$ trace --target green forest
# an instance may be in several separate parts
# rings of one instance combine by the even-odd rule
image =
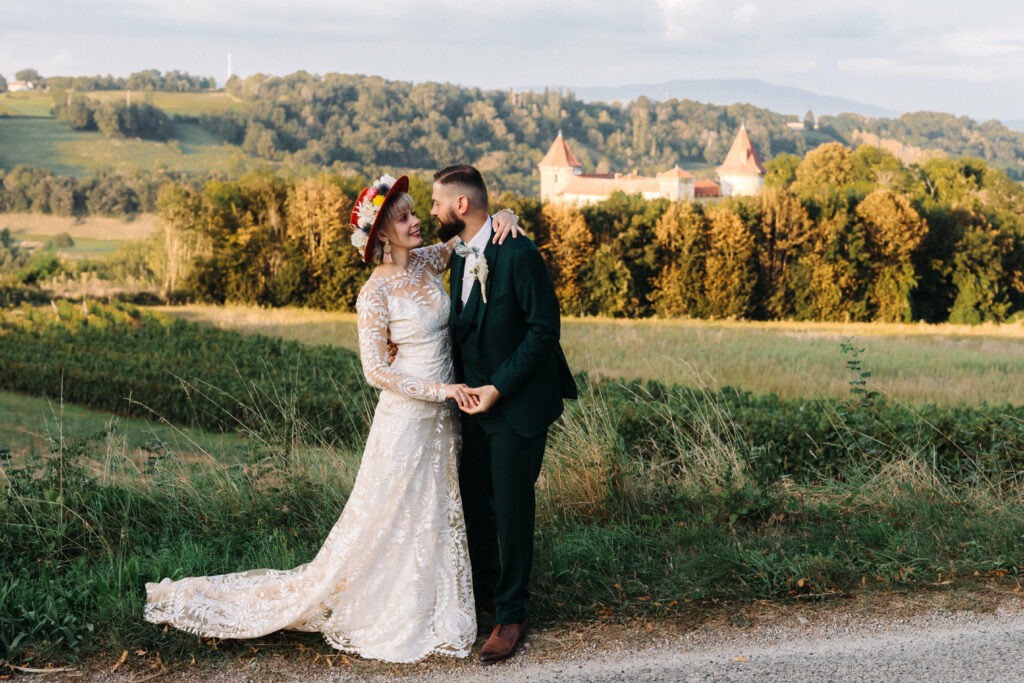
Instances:
[[[240,107],[169,115],[150,102],[91,97],[88,90],[106,88],[102,79],[71,94],[58,76],[46,80],[54,89],[53,115],[75,130],[96,130],[113,138],[164,138],[183,125],[200,128],[265,164],[262,170],[212,168],[199,174],[164,169],[104,171],[79,179],[28,165],[0,171],[0,210],[76,216],[162,213],[167,232],[116,260],[59,264],[52,255],[31,257],[5,242],[5,279],[33,283],[60,271],[124,274],[159,284],[164,296],[178,300],[312,306],[349,311],[366,274],[348,247],[346,212],[366,178],[386,171],[413,175],[412,192],[427,226],[428,172],[456,160],[470,160],[484,172],[498,206],[513,206],[546,255],[566,313],[582,315],[814,320],[979,322],[1011,320],[1024,309],[1024,200],[1018,178],[1024,168],[1024,137],[999,124],[930,113],[907,114],[892,120],[845,115],[819,118],[816,128],[796,129],[786,125],[796,119],[748,105],[716,106],[685,100],[587,103],[568,92],[487,91],[437,83],[412,83],[365,76],[300,72],[283,77],[231,78],[224,94]],[[620,195],[579,210],[539,203],[536,164],[560,130],[587,172],[633,169],[650,174],[678,163],[706,176],[722,161],[739,125],[744,125],[767,163],[766,191],[760,197],[685,204]],[[911,165],[881,147],[857,143],[866,134],[933,152]],[[190,80],[183,75],[140,72],[126,80],[151,92]]]
[[[299,72],[281,77],[258,74],[244,79],[234,76],[226,83],[225,92],[242,106],[169,115],[168,120],[199,124],[219,139],[255,157],[306,173],[325,168],[354,170],[370,176],[380,167],[414,170],[436,169],[457,160],[469,161],[489,173],[499,188],[527,194],[537,193],[536,164],[560,129],[587,172],[630,171],[652,174],[678,164],[703,176],[722,161],[739,125],[745,124],[756,147],[766,161],[780,154],[802,155],[824,142],[835,141],[856,147],[865,134],[940,155],[977,157],[1019,179],[1024,178],[1024,133],[1013,131],[996,121],[977,122],[968,118],[933,112],[908,113],[894,119],[875,119],[852,114],[819,117],[816,128],[801,130],[786,125],[798,119],[747,104],[721,106],[686,100],[652,101],[644,97],[625,103],[583,102],[570,91],[485,90],[432,82],[389,81],[380,77],[332,73],[321,75]],[[101,130],[130,137],[161,139],[166,135],[166,121],[140,103],[116,107],[109,101],[90,100],[90,92],[123,88],[145,92],[208,92],[212,80],[174,71],[145,70],[126,77],[52,77],[43,79],[53,97],[55,115],[76,130]]]
[[[1024,188],[980,159],[936,159],[909,168],[884,150],[865,145],[854,151],[835,142],[814,149],[804,159],[784,154],[769,162],[766,188],[760,195],[709,203],[648,200],[619,193],[598,204],[576,209],[507,192],[493,198],[492,208],[512,207],[544,254],[566,315],[863,321],[996,322],[1019,318],[1024,307]],[[61,269],[158,283],[165,297],[181,300],[352,310],[359,290],[369,273],[349,244],[348,212],[365,178],[330,174],[289,179],[264,170],[235,179],[209,179],[205,184],[171,177],[151,177],[134,187],[120,175],[73,182],[46,175],[47,183],[22,182],[22,193],[0,192],[0,203],[24,209],[30,188],[55,187],[63,205],[118,212],[115,198],[123,194],[132,207],[155,207],[164,220],[165,230],[140,246],[100,261],[59,263],[52,257],[8,254],[6,280],[29,285]],[[433,222],[428,213],[430,185],[414,176],[410,187],[429,244]],[[12,173],[3,179],[5,189],[20,176]]]

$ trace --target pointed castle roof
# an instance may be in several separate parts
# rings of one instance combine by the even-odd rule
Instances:
[[[546,154],[542,160],[537,164],[541,167],[581,167],[580,163],[575,157],[565,142],[560,130],[558,135]]]
[[[721,175],[726,174],[751,175],[764,175],[766,172],[758,153],[751,142],[744,125],[739,131],[722,165],[717,168],[717,173]]]

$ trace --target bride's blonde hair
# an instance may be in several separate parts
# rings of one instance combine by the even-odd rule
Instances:
[[[385,207],[381,225],[377,233],[377,240],[372,249],[371,263],[380,264],[383,253],[383,243],[381,239],[388,230],[401,215],[407,211],[411,213],[414,208],[414,201],[410,195],[406,193],[398,193],[392,196]]]

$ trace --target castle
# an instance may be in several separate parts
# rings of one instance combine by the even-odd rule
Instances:
[[[723,163],[717,169],[719,184],[706,180],[697,180],[694,175],[676,167],[652,177],[631,173],[583,174],[581,165],[568,146],[560,132],[544,157],[538,164],[541,176],[541,200],[578,206],[601,202],[616,191],[642,195],[645,199],[664,198],[672,200],[705,201],[722,196],[739,196],[756,194],[763,186],[765,169],[758,153],[752,144],[744,126],[742,125]]]

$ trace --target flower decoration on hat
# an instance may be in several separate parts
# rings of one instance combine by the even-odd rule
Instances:
[[[390,197],[394,194],[408,191],[408,179],[405,175],[397,179],[389,174],[385,174],[368,187],[364,189],[357,200],[352,212],[351,223],[353,230],[350,242],[363,254],[364,262],[370,262],[373,249],[368,248],[380,223],[381,211]]]

